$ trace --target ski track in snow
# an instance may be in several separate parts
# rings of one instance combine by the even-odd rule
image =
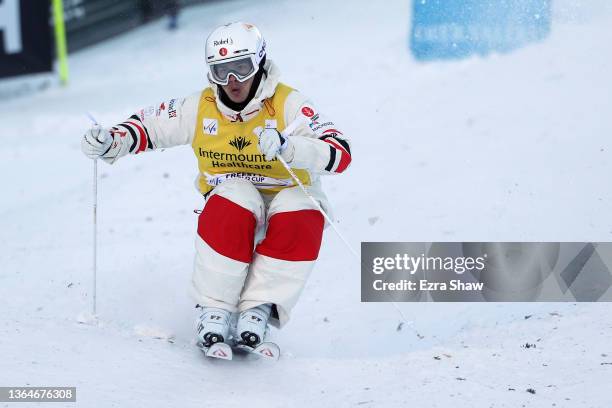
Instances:
[[[104,125],[119,122],[141,107],[194,92],[205,86],[203,50],[204,37],[217,24],[240,19],[257,22],[268,41],[269,55],[282,68],[283,80],[310,96],[352,136],[355,162],[346,175],[323,179],[341,229],[356,249],[361,241],[608,241],[612,238],[611,141],[610,37],[612,13],[597,0],[575,20],[562,9],[549,39],[510,54],[434,64],[418,64],[408,56],[409,2],[357,2],[348,9],[343,3],[318,0],[307,2],[221,2],[185,9],[179,32],[167,33],[161,20],[71,56],[71,85],[0,102],[0,179],[3,189],[0,205],[0,353],[0,385],[78,386],[78,406],[158,407],[164,406],[267,407],[312,406],[611,407],[609,384],[612,377],[612,310],[608,304],[513,303],[475,304],[399,304],[409,323],[396,332],[399,317],[389,304],[360,304],[359,265],[328,228],[320,259],[286,330],[272,332],[272,339],[281,345],[283,356],[276,364],[242,358],[231,362],[206,360],[192,342],[195,313],[187,292],[192,267],[196,214],[202,203],[192,184],[198,167],[189,146],[125,158],[112,166],[99,163],[99,203],[98,326],[77,323],[78,316],[91,307],[92,163],[80,153],[80,136],[90,124],[84,112],[89,111]]]

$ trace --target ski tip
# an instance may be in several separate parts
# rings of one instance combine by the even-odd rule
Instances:
[[[276,361],[280,358],[280,349],[278,345],[274,343],[269,342],[265,342],[260,344],[251,351],[252,353],[257,355],[263,358]]]
[[[224,343],[215,343],[210,347],[206,349],[202,348],[206,356],[208,357],[227,360],[232,360],[233,356],[232,350],[230,346]]]

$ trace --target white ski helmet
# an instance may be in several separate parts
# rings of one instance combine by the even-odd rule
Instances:
[[[266,55],[266,44],[259,30],[254,25],[241,22],[235,22],[217,28],[207,37],[205,51],[206,59],[210,72],[208,77],[211,81],[221,85],[227,85],[229,81],[229,76],[233,75],[240,82],[246,81],[257,73],[260,63]]]

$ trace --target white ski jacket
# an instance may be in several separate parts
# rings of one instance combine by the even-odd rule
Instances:
[[[202,93],[201,91],[181,99],[173,99],[142,109],[123,122],[109,130],[114,139],[111,148],[101,158],[111,164],[121,157],[130,154],[137,154],[148,151],[182,145],[191,144],[196,133],[198,109]],[[285,102],[284,113],[285,124],[289,124],[300,117],[305,122],[292,133],[291,140],[295,148],[295,153],[290,165],[295,168],[305,169],[311,172],[312,188],[318,189],[318,175],[343,173],[351,162],[351,156],[349,140],[338,128],[336,124],[319,112],[309,100],[299,92],[294,90],[290,93]],[[218,85],[211,84],[218,110],[231,121],[248,121],[256,116],[264,107],[265,100],[273,95],[279,82],[280,73],[274,63],[268,59],[265,66],[266,74],[263,76],[255,96],[241,112],[233,111],[220,101]]]

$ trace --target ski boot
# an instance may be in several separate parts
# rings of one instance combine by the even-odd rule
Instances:
[[[238,319],[236,331],[237,335],[237,341],[240,343],[248,346],[254,348],[259,344],[263,342],[267,331],[267,325],[271,310],[271,304],[262,304],[258,306],[241,312]]]
[[[271,360],[278,360],[280,356],[280,349],[278,345],[272,342],[264,341],[267,334],[267,323],[269,319],[271,311],[271,304],[263,304],[256,307],[241,312],[237,322],[236,332],[236,348],[243,351],[250,353],[259,357]]]
[[[231,314],[229,311],[223,309],[211,307],[200,307],[201,311],[201,315],[197,320],[197,331],[198,345],[203,348],[209,348],[216,343],[223,343],[229,340],[229,334]]]

